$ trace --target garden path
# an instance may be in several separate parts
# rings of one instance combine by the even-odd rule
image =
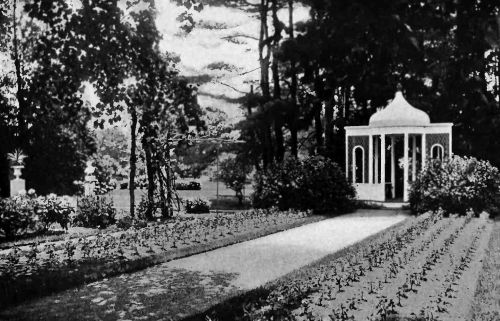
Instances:
[[[178,319],[203,310],[239,292],[257,287],[363,239],[397,223],[407,218],[405,212],[392,210],[360,210],[355,213],[325,220],[238,244],[166,263],[131,274],[125,274],[22,304],[0,313],[0,319],[15,320],[21,319],[52,320],[161,320]]]

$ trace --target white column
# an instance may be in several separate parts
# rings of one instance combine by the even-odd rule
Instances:
[[[379,171],[379,159],[380,151],[379,144],[379,140],[378,136],[375,136],[374,148],[375,152],[374,167],[374,183],[378,183],[380,182]]]
[[[391,136],[391,193],[393,199],[396,197],[395,192],[395,176],[396,166],[395,161],[396,163],[395,156],[395,137],[393,136]]]
[[[416,135],[412,135],[412,180],[411,180],[412,182],[416,180],[416,152],[417,150],[416,137],[417,139]]]
[[[425,167],[426,163],[426,135],[424,132],[422,135],[422,141],[421,139],[422,147],[421,146],[422,150],[421,154],[422,158],[421,164],[422,162],[421,169],[422,171]]]
[[[386,163],[386,157],[385,150],[386,152],[385,134],[381,134],[380,155],[381,153],[381,168],[380,181],[382,185],[383,191],[384,199],[385,201],[385,194],[386,178],[385,173]]]
[[[368,183],[371,184],[373,183],[373,135],[369,135],[369,153],[368,158],[369,156],[368,173]]]
[[[404,168],[403,189],[403,201],[406,202],[408,201],[408,184],[409,170],[408,147],[409,146],[408,139],[408,133],[404,133]]]
[[[348,179],[349,167],[348,157],[349,153],[348,146],[348,135],[346,132],[345,141],[345,171],[346,179]]]

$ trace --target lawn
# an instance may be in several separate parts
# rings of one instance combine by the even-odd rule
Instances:
[[[215,202],[217,193],[217,183],[206,178],[202,178],[198,180],[201,184],[201,190],[181,190],[177,191],[179,196],[181,199],[192,198],[201,198],[206,200],[210,200]],[[241,207],[237,206],[235,192],[227,187],[221,182],[219,184],[220,209],[239,209],[248,208],[248,205]],[[129,191],[117,189],[111,192],[115,206],[119,212],[121,211],[128,212],[129,208]],[[135,195],[136,205],[140,201],[142,197],[146,197],[147,190],[137,189]],[[244,194],[247,200],[253,190],[252,185],[248,184],[245,188]],[[248,201],[246,201],[247,205]]]

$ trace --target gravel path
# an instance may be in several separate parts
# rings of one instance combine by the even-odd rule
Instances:
[[[193,313],[200,312],[240,291],[255,288],[376,233],[405,219],[407,215],[402,212],[391,210],[362,210],[355,213],[321,221],[268,236],[170,262],[131,274],[125,274],[22,304],[0,313],[0,320],[140,320],[179,319]]]

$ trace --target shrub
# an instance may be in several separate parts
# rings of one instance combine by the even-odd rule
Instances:
[[[413,213],[422,213],[428,211],[435,211],[441,208],[448,214],[456,214],[465,215],[468,210],[472,209],[477,215],[484,210],[493,215],[497,214],[500,206],[500,174],[497,168],[493,166],[487,161],[482,161],[472,157],[463,157],[456,156],[442,161],[436,160],[430,161],[427,166],[418,176],[415,182],[413,182],[409,194],[410,207]]]
[[[187,199],[185,202],[185,209],[187,213],[195,214],[204,213],[209,213],[210,208],[209,203],[207,200],[199,199],[201,198],[197,198],[195,199]]]
[[[96,196],[86,196],[79,199],[76,214],[73,220],[73,225],[92,228],[105,228],[115,223],[116,210],[114,206],[113,200],[103,196],[94,195]]]
[[[344,213],[354,209],[355,190],[351,184],[347,182],[343,172],[337,164],[330,160],[320,156],[315,156],[303,160],[287,159],[282,164],[274,165],[264,171],[260,171],[256,173],[252,198],[253,206],[261,208],[267,208],[275,206],[282,210],[292,209],[303,210],[312,210],[315,214],[332,213]]]
[[[37,215],[40,222],[44,231],[48,230],[51,224],[58,223],[62,228],[67,229],[68,225],[70,221],[70,216],[74,213],[74,209],[67,197],[58,197],[54,194],[50,194],[46,197],[42,196],[38,197],[35,200],[34,210]]]
[[[199,190],[201,189],[201,185],[200,183],[195,181],[192,181],[188,183],[184,182],[177,182],[175,185],[175,189],[178,190]]]
[[[30,230],[34,228],[36,222],[36,218],[34,214],[34,204],[32,200],[26,197],[16,196],[17,197],[0,199],[0,229],[5,238],[9,239],[26,234]]]
[[[67,197],[59,197],[54,194],[46,196],[36,196],[35,190],[31,190],[26,194],[22,194],[9,198],[0,200],[0,228],[6,238],[12,238],[16,236],[22,236],[31,232],[44,232],[48,230],[51,224],[58,223],[62,228],[67,229],[70,217],[75,211]]]
[[[147,226],[147,222],[137,219],[131,218],[130,216],[126,216],[124,217],[119,219],[116,224],[119,229],[127,230],[128,229],[132,227],[137,228],[135,229],[143,228]]]

